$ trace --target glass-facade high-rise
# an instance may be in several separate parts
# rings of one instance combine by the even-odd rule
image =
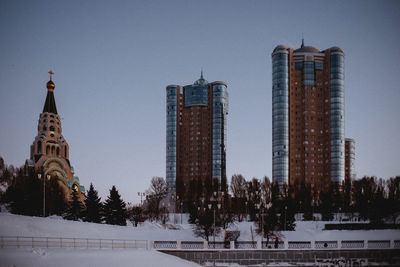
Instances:
[[[321,51],[313,47],[302,44],[301,48],[294,50],[282,45],[277,46],[272,53],[272,89],[273,135],[272,140],[273,152],[273,180],[282,185],[286,184],[292,185],[298,182],[311,184],[315,192],[327,189],[331,182],[342,183],[345,175],[344,110],[344,53],[340,48],[336,47]]]
[[[276,50],[272,57],[273,71],[272,77],[273,121],[273,146],[272,144],[273,152],[273,179],[277,181],[281,185],[288,184],[289,174],[289,130],[289,80],[288,57],[288,52],[285,47],[281,46],[276,48]]]
[[[226,180],[226,119],[228,112],[228,99],[227,84],[223,82],[217,82],[209,83],[202,76],[194,84],[188,85],[182,87],[178,85],[170,85],[166,87],[167,95],[166,166],[166,177],[170,196],[176,194],[183,199],[188,197],[187,195],[189,186],[206,186],[206,183],[211,183],[216,179],[220,184]]]

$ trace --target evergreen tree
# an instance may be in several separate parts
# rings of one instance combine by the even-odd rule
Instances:
[[[85,200],[86,208],[85,214],[84,216],[84,220],[88,222],[101,223],[102,219],[101,217],[102,206],[101,199],[98,195],[98,193],[94,188],[92,183],[91,182],[89,190],[87,192]]]
[[[372,206],[374,195],[376,188],[376,182],[374,177],[363,177],[362,179],[354,181],[352,190],[353,196],[355,203],[355,209],[359,214],[361,219],[365,220],[370,218],[370,214]]]
[[[293,198],[293,193],[291,189],[289,189],[289,193],[285,194],[285,198],[281,205],[279,223],[280,221],[280,229],[283,230],[287,231],[291,231],[295,230],[295,226],[296,226],[295,222],[296,204],[294,199]]]
[[[377,184],[374,194],[374,197],[372,202],[371,203],[371,207],[370,218],[371,224],[377,225],[382,224],[383,220],[383,218],[389,215],[390,214],[388,206],[387,200],[385,200],[385,184],[383,180],[379,179],[376,184]]]
[[[209,237],[215,235],[219,234],[221,228],[220,227],[217,220],[216,219],[216,223],[214,226],[214,215],[212,210],[207,209],[199,212],[195,227],[193,229],[195,235],[203,238],[207,241],[209,241]]]
[[[188,222],[191,224],[195,224],[197,219],[198,219],[198,207],[200,207],[200,203],[198,202],[189,202],[188,205],[189,218]]]
[[[15,178],[13,180],[11,185],[7,189],[5,196],[5,202],[9,203],[9,206],[12,213],[17,214],[33,216],[40,216],[42,213],[42,205],[43,193],[41,184],[41,180],[37,179],[37,174],[32,171],[25,170],[21,168],[22,169],[17,169]]]
[[[319,206],[323,221],[329,221],[333,220],[333,199],[332,201],[333,190],[330,189],[329,191],[322,191],[320,194],[320,198],[321,202],[320,206]]]
[[[398,176],[394,178],[393,177],[389,179],[387,186],[388,190],[388,204],[389,212],[391,215],[393,223],[394,225],[396,222],[396,216],[397,212],[400,212],[400,176]]]
[[[312,193],[311,186],[310,184],[306,184],[304,188],[305,191],[304,198],[302,205],[303,205],[302,207],[304,211],[303,218],[306,221],[310,221],[314,219],[312,197]]]
[[[277,213],[277,208],[272,205],[269,209],[268,208],[262,219],[264,235],[265,236],[262,237],[267,239],[267,246],[268,244],[269,240],[279,228],[279,219]],[[257,231],[258,233],[262,233],[262,229],[258,226]]]
[[[79,192],[77,191],[72,190],[71,194],[71,198],[68,204],[67,208],[66,213],[63,217],[64,217],[64,219],[77,221],[78,219],[82,218],[82,211],[84,210],[84,206],[83,205],[79,199]]]
[[[64,191],[61,187],[63,186],[59,184],[60,180],[56,177],[51,177],[49,181],[46,180],[45,184],[46,188],[46,215],[53,215],[53,214],[61,216],[65,213],[69,206],[68,205],[69,203],[65,200],[68,199],[65,195]]]
[[[115,186],[113,186],[107,199],[104,205],[104,214],[106,223],[108,224],[125,226],[126,224],[126,220],[128,217],[126,206],[125,202],[122,200],[120,195]]]

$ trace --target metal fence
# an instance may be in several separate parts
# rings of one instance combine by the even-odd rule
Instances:
[[[16,247],[17,248],[24,247],[59,248],[75,248],[98,249],[147,249],[190,250],[200,250],[207,249],[212,250],[216,249],[221,250],[237,249],[244,250],[252,250],[256,249],[261,250],[320,250],[345,249],[400,249],[400,240],[349,240],[327,241],[284,241],[280,240],[276,246],[275,242],[257,241],[235,241],[226,242],[218,241],[214,242],[200,241],[158,241],[136,240],[106,239],[75,238],[55,237],[35,237],[13,236],[0,236],[0,248]]]
[[[130,240],[108,239],[100,239],[78,238],[52,237],[35,237],[13,236],[0,236],[0,248],[17,247],[17,248],[24,247],[29,247],[36,248],[34,247],[49,248],[66,248],[107,249],[148,249],[148,240]]]
[[[236,249],[245,250],[252,250],[256,249],[261,250],[325,250],[356,249],[400,249],[400,240],[359,240],[317,241],[284,241],[280,240],[276,245],[274,241],[267,242],[263,241],[238,241],[225,242],[219,241],[214,242],[200,241],[151,241],[151,248],[158,249],[196,250],[211,250],[215,249],[222,250]]]

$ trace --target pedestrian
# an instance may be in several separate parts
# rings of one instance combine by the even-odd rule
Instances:
[[[278,248],[279,244],[279,239],[276,235],[275,242],[275,248]]]

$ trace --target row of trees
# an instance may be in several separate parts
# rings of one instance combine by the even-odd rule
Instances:
[[[81,220],[89,222],[113,224],[116,225],[126,225],[126,221],[131,211],[126,205],[115,186],[110,189],[109,195],[103,204],[97,192],[92,184],[86,193],[83,201],[79,191],[72,190],[70,196],[66,197],[64,191],[60,186],[58,178],[53,177],[45,183],[45,188],[43,188],[43,180],[38,178],[38,174],[31,168],[19,168],[9,167],[4,164],[4,160],[0,157],[0,180],[2,187],[7,189],[1,192],[1,202],[6,204],[11,212],[15,214],[34,216],[43,216],[43,198],[45,198],[45,215],[58,215],[70,220]]]
[[[153,177],[150,184],[150,188],[146,191],[146,200],[144,206],[126,206],[114,185],[107,199],[103,204],[92,184],[86,194],[84,203],[79,202],[79,197],[73,192],[68,203],[64,202],[64,197],[59,189],[56,179],[51,179],[46,186],[46,215],[57,214],[73,220],[82,220],[92,222],[126,225],[126,218],[130,219],[134,225],[146,219],[155,220],[160,220],[165,223],[169,212],[174,211],[189,212],[189,221],[196,225],[194,230],[196,234],[207,239],[212,235],[225,228],[233,221],[251,220],[255,222],[257,231],[263,232],[266,238],[274,231],[294,229],[295,213],[303,213],[303,220],[313,220],[316,213],[322,214],[322,220],[332,220],[334,213],[346,213],[351,216],[356,213],[360,219],[369,220],[376,225],[391,218],[395,223],[395,216],[400,213],[400,176],[386,180],[370,177],[364,177],[351,183],[342,185],[334,184],[326,191],[313,191],[311,185],[296,183],[290,187],[280,187],[265,177],[261,180],[254,178],[247,181],[242,175],[238,174],[232,176],[230,186],[219,184],[218,180],[208,181],[191,181],[187,190],[184,194],[167,197],[167,185],[164,179],[160,177]],[[41,182],[33,171],[20,168],[7,167],[0,157],[0,181],[3,188],[7,185],[8,189],[5,193],[1,192],[1,200],[8,203],[12,213],[41,216],[43,190]]]
[[[338,184],[333,183],[327,191],[313,191],[311,185],[302,183],[296,183],[292,186],[288,188],[284,186],[283,190],[288,196],[294,200],[293,208],[296,213],[303,213],[305,220],[312,220],[314,213],[320,213],[323,220],[333,220],[333,213],[347,213],[351,215],[357,213],[361,219],[365,220],[369,219],[373,223],[381,223],[385,219],[400,212],[400,176],[386,180],[373,177],[364,177],[361,179],[354,180],[350,183]],[[264,201],[270,202],[271,191],[277,190],[277,185],[271,184],[267,176],[260,181],[254,178],[250,181],[246,181],[242,175],[233,175],[230,186],[232,194],[232,198],[236,200],[238,206],[245,203],[245,207],[249,210],[250,218],[255,203],[259,202],[260,196],[264,196]],[[235,210],[242,210],[239,207]]]

